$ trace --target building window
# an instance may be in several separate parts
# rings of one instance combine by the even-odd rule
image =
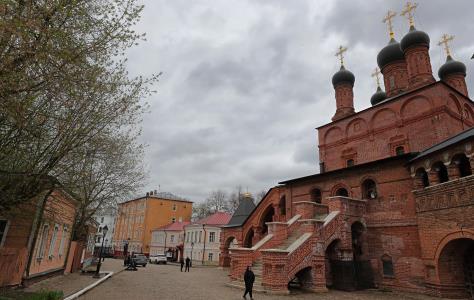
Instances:
[[[104,221],[104,217],[101,217],[101,219],[100,223],[103,223]]]
[[[436,173],[437,172],[439,183],[447,182],[449,179],[447,169],[443,162],[438,162],[433,165],[433,168]]]
[[[6,239],[7,232],[8,230],[9,224],[8,220],[0,220],[0,247],[2,247],[3,246]]]
[[[208,253],[208,261],[211,261],[212,263],[213,259],[213,253]]]
[[[65,242],[68,237],[68,228],[67,226],[63,226],[63,229],[61,237],[59,249],[58,254],[61,257],[63,255],[64,251],[64,244],[67,242]]]
[[[101,242],[101,237],[99,236],[97,236],[97,238],[96,242],[99,243]]]
[[[429,182],[428,174],[424,168],[421,168],[417,170],[416,173],[417,180],[419,180],[423,186],[424,187],[428,187],[430,183]]]
[[[176,218],[174,216],[171,221],[173,222],[171,223],[175,223],[176,222]]]
[[[48,239],[49,229],[49,224],[44,224],[42,230],[41,235],[40,244],[38,248],[37,257],[38,258],[40,259],[44,257],[44,255],[46,244]]]
[[[403,146],[398,146],[397,148],[396,146],[395,153],[398,156],[405,154],[405,151]]]
[[[311,201],[317,203],[321,203],[322,199],[322,197],[321,190],[316,188],[315,188],[310,191]]]
[[[363,182],[362,187],[363,199],[373,199],[377,198],[377,191],[376,184],[373,180],[369,179],[367,179]]]
[[[389,277],[394,277],[394,271],[392,259],[389,255],[385,255],[383,256],[382,257],[383,271],[383,275]]]
[[[177,205],[175,204],[173,204],[172,209],[174,211],[178,210],[177,209]]]
[[[215,232],[210,232],[209,235],[209,242],[211,243],[215,242]]]
[[[189,234],[190,233],[186,234],[186,242],[190,243],[189,242]]]
[[[171,243],[174,243],[174,235],[171,235],[170,239]]]
[[[352,159],[348,159],[346,163],[347,167],[351,167],[354,166],[354,160]]]
[[[344,188],[339,188],[336,192],[336,196],[348,197],[349,195],[348,191]]]

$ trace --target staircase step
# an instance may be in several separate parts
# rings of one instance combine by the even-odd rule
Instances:
[[[226,283],[227,286],[240,289],[243,290],[245,290],[245,285],[243,281],[232,281],[228,283]],[[253,292],[261,293],[265,293],[267,292],[261,284],[258,284],[254,283],[253,290]]]

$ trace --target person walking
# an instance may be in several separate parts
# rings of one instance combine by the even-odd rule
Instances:
[[[190,265],[191,259],[190,261],[189,257],[187,257],[185,263],[185,273],[186,271],[189,272],[190,270]]]
[[[182,257],[180,260],[181,272],[183,272],[184,260]]]
[[[251,266],[247,266],[247,268],[244,274],[245,290],[243,297],[245,300],[246,298],[247,292],[250,296],[250,299],[253,300],[252,292],[253,286],[255,280],[255,276],[252,270],[251,271]]]

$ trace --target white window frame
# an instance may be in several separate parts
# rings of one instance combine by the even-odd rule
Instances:
[[[52,236],[49,247],[48,254],[48,258],[50,259],[54,258],[54,254],[57,237],[57,235],[59,231],[59,224],[55,224],[53,230]]]
[[[5,242],[6,238],[9,228],[10,224],[10,220],[6,219],[0,218],[0,221],[6,221],[6,225],[1,239],[0,242],[0,248],[2,248]]]
[[[174,237],[176,236],[172,235],[170,237],[170,242],[173,243],[174,243]]]
[[[68,227],[67,225],[63,225],[62,235],[61,237],[59,249],[58,254],[61,258],[64,253],[64,248],[65,240],[68,239]]]
[[[50,227],[48,223],[44,223],[41,227],[41,234],[40,241],[37,253],[37,257],[38,259],[42,259],[44,256],[46,244],[48,240],[49,234],[49,227]]]
[[[213,254],[214,253],[210,252],[208,254],[208,261],[211,261],[212,263],[213,259]]]
[[[172,211],[177,211],[177,204],[173,204],[172,207]]]
[[[209,243],[213,243],[215,242],[215,238],[216,234],[215,232],[209,232]]]

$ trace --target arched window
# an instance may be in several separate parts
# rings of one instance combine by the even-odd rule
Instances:
[[[460,177],[464,177],[467,176],[472,175],[471,165],[470,164],[469,160],[466,156],[466,155],[462,153],[463,154],[458,154],[453,157],[453,161],[456,165],[457,166],[459,171]]]
[[[311,200],[312,202],[321,203],[322,201],[322,197],[321,190],[316,188],[314,188],[313,190],[312,188],[310,195],[311,193]]]
[[[281,198],[279,204],[280,215],[284,216],[285,214],[286,216],[286,197],[284,196],[282,197]]]
[[[416,172],[416,177],[418,181],[419,179],[423,187],[428,187],[429,185],[429,178],[427,173],[425,169],[423,168],[419,168]]]
[[[339,188],[336,192],[336,196],[339,196],[348,197],[349,195],[348,191],[344,188]]]
[[[396,146],[395,152],[397,156],[405,154],[405,151],[403,146],[398,146],[397,148]]]
[[[382,256],[381,261],[382,259],[383,271],[383,275],[389,277],[393,277],[394,275],[394,271],[392,258],[388,255],[386,254]]]
[[[446,182],[449,180],[447,169],[443,162],[436,162],[433,166],[433,170],[437,173],[439,182],[441,183]]]
[[[373,199],[377,198],[377,190],[376,183],[371,179],[367,179],[363,182],[362,187],[362,195],[363,199]]]

